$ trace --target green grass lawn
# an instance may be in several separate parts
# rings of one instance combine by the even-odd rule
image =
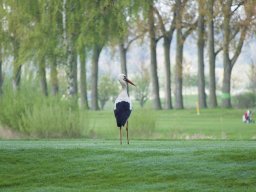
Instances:
[[[118,140],[101,140],[103,139],[89,140],[4,140],[0,141],[0,191],[41,191],[75,191],[182,191],[255,191],[256,187],[256,147],[255,141],[207,140],[174,140],[170,141],[132,140],[130,145],[123,144],[121,147]]]
[[[168,110],[156,111],[144,109],[139,109],[135,108],[133,111],[129,120],[129,130],[131,138],[136,139],[162,139],[166,140],[173,139],[189,139],[187,140],[196,139],[241,140],[256,140],[256,124],[246,124],[242,122],[242,116],[245,110],[237,109],[209,109],[201,110],[198,116],[195,109],[177,110]],[[113,111],[108,111],[90,112],[90,125],[85,130],[84,134],[90,138],[109,139],[119,139],[119,132],[116,126]]]
[[[197,114],[195,109],[183,110],[169,110],[155,111],[147,109],[139,109],[135,107],[129,120],[130,145],[125,144],[125,131],[123,131],[124,136],[123,145],[119,145],[119,131],[116,127],[114,116],[112,110],[88,112],[88,123],[84,125],[82,139],[58,140],[27,140],[25,135],[22,140],[0,140],[0,191],[41,191],[146,191],[256,191],[256,124],[243,124],[241,118],[244,110],[232,109],[213,109],[201,110],[200,115]]]

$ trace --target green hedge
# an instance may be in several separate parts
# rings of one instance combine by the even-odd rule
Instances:
[[[87,127],[89,119],[87,111],[79,110],[77,106],[74,106],[74,102],[63,100],[59,96],[51,97],[43,97],[40,91],[33,87],[24,85],[19,91],[15,92],[14,93],[10,86],[5,86],[4,90],[4,94],[0,98],[0,123],[4,126],[17,131],[24,133],[29,136],[44,138],[53,137],[77,137],[81,136],[84,131]]]
[[[246,92],[248,93],[244,93],[234,96],[233,99],[233,103],[235,107],[240,108],[252,108],[256,106],[256,96],[255,94],[251,92]]]

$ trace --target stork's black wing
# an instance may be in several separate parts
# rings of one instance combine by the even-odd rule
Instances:
[[[124,126],[128,119],[131,113],[130,105],[131,104],[125,101],[121,101],[121,102],[116,103],[116,109],[114,110],[115,118],[116,116],[117,127],[121,127]]]

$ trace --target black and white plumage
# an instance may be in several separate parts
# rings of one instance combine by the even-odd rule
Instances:
[[[122,87],[122,90],[115,101],[114,108],[114,112],[116,120],[117,126],[118,127],[120,128],[120,144],[122,144],[122,135],[121,128],[125,126],[126,123],[127,138],[127,142],[129,145],[128,130],[128,119],[131,113],[132,109],[132,104],[129,96],[127,92],[127,88],[128,84],[129,83],[135,86],[131,81],[127,79],[127,78],[124,74],[120,74],[118,79]]]
[[[122,102],[119,102],[115,104],[116,108],[114,111],[116,119],[117,127],[123,127],[127,121],[131,113],[131,107],[130,109],[131,104],[130,103],[125,101],[120,101]]]

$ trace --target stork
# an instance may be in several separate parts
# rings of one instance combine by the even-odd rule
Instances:
[[[122,91],[121,92],[118,96],[115,101],[114,108],[114,112],[116,120],[117,126],[120,130],[120,144],[122,144],[122,127],[124,127],[126,123],[127,141],[128,145],[129,143],[128,130],[128,119],[131,113],[132,108],[132,104],[129,96],[127,90],[128,83],[129,83],[134,86],[136,85],[133,83],[128,79],[127,79],[126,75],[122,74],[120,74],[118,79],[122,87]]]

